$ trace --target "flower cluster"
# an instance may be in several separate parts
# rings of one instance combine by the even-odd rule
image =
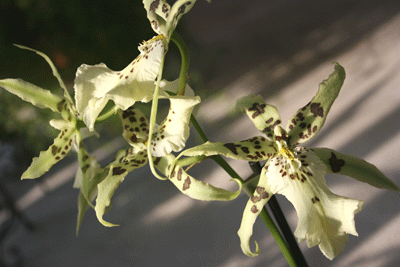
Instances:
[[[164,0],[142,0],[152,28],[158,35],[138,46],[140,54],[122,71],[112,71],[103,63],[91,66],[84,64],[77,69],[74,87],[76,98],[72,99],[56,68],[47,56],[35,50],[20,46],[20,48],[31,50],[43,57],[49,64],[63,91],[63,96],[56,95],[47,90],[19,79],[0,79],[1,87],[40,108],[48,108],[61,115],[61,119],[51,120],[50,124],[60,131],[53,144],[32,161],[32,165],[22,174],[22,179],[33,179],[41,176],[67,155],[73,147],[77,153],[79,165],[74,184],[80,191],[78,202],[78,230],[86,210],[90,207],[94,208],[98,221],[106,226],[117,226],[104,220],[103,216],[110,204],[113,194],[129,173],[149,163],[152,172],[159,179],[171,181],[182,193],[199,200],[232,200],[240,194],[242,187],[250,194],[238,233],[243,251],[248,256],[259,255],[258,244],[254,253],[250,248],[253,224],[263,208],[273,194],[282,194],[293,204],[298,214],[299,219],[295,235],[299,241],[305,240],[309,247],[318,245],[325,256],[332,259],[342,252],[350,234],[357,235],[354,222],[354,215],[361,210],[363,202],[336,195],[329,190],[324,177],[328,173],[344,174],[376,187],[399,191],[398,187],[373,165],[355,157],[326,148],[310,148],[298,146],[316,135],[324,124],[329,111],[341,88],[345,78],[344,68],[335,62],[335,71],[321,84],[315,97],[292,117],[284,130],[276,108],[265,103],[261,96],[250,95],[239,100],[236,107],[241,112],[246,113],[263,135],[233,143],[207,143],[182,151],[189,136],[189,126],[192,119],[192,111],[201,101],[186,82],[186,73],[175,81],[167,81],[162,79],[165,54],[168,52],[170,40],[174,40],[174,31],[181,17],[193,7],[195,0],[178,0],[171,6]],[[184,167],[216,155],[221,155],[232,159],[252,161],[265,161],[260,175],[246,182],[237,177],[232,178],[239,186],[238,191],[228,191],[200,181],[189,175]],[[127,149],[119,150],[111,163],[103,167],[85,150],[83,139],[95,133],[95,124],[116,113],[120,116],[123,131],[122,135],[129,145]],[[155,124],[159,98],[170,101],[169,113],[160,124]],[[152,102],[150,121],[135,102],[147,103]],[[112,109],[104,110],[111,99]],[[181,152],[180,156],[175,157],[173,152]]]

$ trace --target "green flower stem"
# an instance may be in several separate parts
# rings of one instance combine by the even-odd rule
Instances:
[[[162,77],[163,70],[164,66],[165,58],[166,53],[164,53],[161,60],[159,72],[157,78],[157,80],[155,90],[153,96],[153,100],[151,110],[149,125],[149,131],[148,135],[149,137],[149,141],[147,145],[147,152],[150,169],[154,176],[161,180],[165,180],[169,178],[166,177],[162,177],[158,174],[157,173],[154,166],[153,158],[151,152],[151,140],[153,135],[154,127],[156,121],[156,117],[158,108],[158,101],[160,84]]]
[[[179,88],[177,92],[177,95],[184,95],[185,91],[185,89],[188,77],[188,72],[190,60],[190,57],[188,52],[188,48],[186,44],[180,35],[175,32],[171,35],[171,40],[176,44],[180,51],[182,60],[181,67],[181,69],[179,79]]]
[[[118,107],[114,105],[114,106],[110,108],[111,109],[105,111],[104,113],[97,117],[96,122],[96,123],[101,122],[107,119],[113,115],[115,115],[119,108],[120,107]]]
[[[298,265],[295,260],[287,244],[276,226],[264,206],[261,212],[260,211],[260,216],[275,239],[277,243],[288,263],[291,267],[304,266],[302,265]]]
[[[280,228],[294,259],[298,266],[307,267],[307,263],[289,226],[283,213],[274,194],[268,202],[268,204],[273,213],[274,216]],[[249,162],[250,166],[255,174],[260,174],[262,168],[259,162]]]

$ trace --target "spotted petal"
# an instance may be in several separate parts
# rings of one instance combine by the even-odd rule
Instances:
[[[165,49],[163,37],[156,37],[138,47],[141,54],[122,71],[112,71],[103,63],[97,65],[91,66],[84,64],[78,68],[75,80],[75,96],[77,109],[86,124],[92,131],[97,117],[110,99],[114,101],[115,105],[124,110],[131,106],[137,101],[148,102],[152,99],[155,86],[154,83],[158,73],[162,57],[165,51]]]
[[[126,110],[118,112],[121,118],[124,130],[123,133],[123,137],[127,140],[129,144],[133,145],[139,143],[143,143],[147,142],[149,129],[148,128],[149,124],[147,119],[141,110],[132,106]]]
[[[238,142],[232,143],[225,143],[217,142],[215,143],[207,142],[203,144],[186,150],[181,153],[182,156],[206,156],[221,155],[229,158],[242,160],[255,161],[262,161],[267,159],[276,153],[277,153],[274,143],[261,136],[257,136],[250,139]]]
[[[169,98],[170,102],[170,107],[169,112],[166,118],[157,129],[154,134],[151,142],[152,148],[152,155],[158,157],[165,156],[173,151],[176,152],[182,150],[185,146],[186,141],[189,136],[189,123],[192,111],[195,105],[201,102],[198,96],[193,97],[181,96],[172,96]]]
[[[257,256],[259,254],[259,250],[257,242],[255,240],[256,247],[255,252],[252,252],[250,246],[250,239],[253,233],[253,226],[257,218],[261,211],[272,195],[271,191],[268,184],[267,178],[265,174],[267,169],[269,165],[269,160],[262,170],[258,184],[247,203],[243,213],[243,215],[240,227],[238,233],[240,240],[243,253],[251,257]]]
[[[154,163],[161,173],[168,177],[171,182],[184,194],[194,199],[206,201],[226,201],[234,199],[240,194],[241,190],[241,183],[236,179],[231,179],[239,185],[238,191],[230,191],[215,187],[207,183],[198,180],[186,173],[186,172],[180,165],[175,165],[175,157],[171,154],[164,157],[158,158],[154,161]],[[174,165],[173,169],[170,168]]]
[[[46,90],[40,87],[20,79],[4,79],[0,81],[0,86],[9,92],[16,95],[25,101],[29,102],[34,105],[40,108],[49,108],[55,112],[61,112],[61,107],[63,103],[63,98],[57,95],[53,94],[48,90]]]
[[[162,34],[167,37],[168,41],[171,36],[183,14],[187,13],[192,7],[197,0],[179,0],[174,3],[172,9],[166,0],[143,0],[144,6],[147,12],[147,16],[149,20],[154,31],[159,34]]]
[[[253,95],[249,95],[238,100],[236,105],[236,109],[242,113],[246,113],[253,122],[257,129],[262,132],[266,134],[268,138],[273,139],[274,127],[281,124],[280,116],[277,110],[274,106],[266,104],[263,99],[260,95],[256,96]]]
[[[392,181],[388,178],[377,168],[373,165],[365,161],[354,156],[350,155],[343,154],[331,149],[325,148],[313,148],[313,150],[327,167],[327,171],[331,173],[335,173],[344,175],[349,176],[358,180],[362,182],[365,182],[375,187],[380,188],[397,191],[400,191],[399,187]]]
[[[112,196],[119,185],[125,178],[128,173],[147,164],[147,159],[146,146],[143,144],[136,144],[136,145],[127,150],[122,150],[118,151],[117,156],[115,161],[108,166],[109,172],[106,178],[102,182],[98,184],[98,193],[96,201],[95,209],[96,215],[98,219],[103,225],[109,227],[116,226],[118,225],[105,221],[103,218],[104,213],[106,212],[106,208],[110,205]]]
[[[335,70],[327,79],[320,83],[318,92],[308,104],[296,112],[296,114],[292,117],[287,125],[286,130],[288,133],[290,145],[292,145],[305,142],[310,139],[316,134],[317,134],[322,127],[325,121],[329,111],[334,101],[337,97],[345,79],[345,69],[337,63],[335,63]]]
[[[332,193],[328,188],[324,177],[327,171],[325,164],[321,161],[315,153],[308,149],[302,148],[297,148],[296,153],[297,159],[301,159],[301,164],[299,165],[281,155],[273,158],[266,174],[272,193],[278,193],[284,195],[294,206],[299,218],[297,227],[294,234],[298,238],[299,242],[306,240],[308,247],[314,246],[318,244],[320,249],[325,256],[331,260],[342,252],[348,239],[348,234],[358,235],[355,228],[354,215],[361,210],[363,202],[358,200],[342,197]]]
[[[54,143],[45,151],[40,152],[39,157],[35,157],[32,162],[28,169],[23,173],[21,179],[32,179],[37,178],[41,176],[46,172],[56,163],[65,157],[69,152],[74,144],[77,132],[74,128],[64,128],[60,133],[56,139],[55,137]]]

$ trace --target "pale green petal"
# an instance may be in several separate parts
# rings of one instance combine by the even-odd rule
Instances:
[[[171,182],[184,194],[194,199],[206,201],[228,201],[236,198],[240,194],[241,190],[241,183],[236,179],[231,179],[239,185],[238,191],[230,191],[215,187],[207,183],[202,182],[187,174],[185,170],[181,166],[175,165],[175,157],[171,154],[167,155],[167,156],[155,159],[154,163],[161,173],[168,177]]]
[[[193,6],[196,0],[179,0],[175,2],[171,8],[167,1],[163,0],[143,0],[144,6],[147,12],[147,16],[149,20],[154,31],[159,34],[162,34],[167,37],[168,41],[171,36],[183,14],[187,13]]]
[[[64,96],[69,102],[73,103],[72,99],[69,94],[67,89],[57,69],[54,65],[50,58],[45,54],[41,52],[31,48],[24,46],[15,44],[15,46],[20,47],[18,48],[29,50],[34,52],[43,57],[50,66],[52,70],[53,75],[58,81],[60,86],[63,90],[64,92]]]
[[[292,164],[290,160],[280,155],[271,159],[271,163],[266,174],[270,186],[271,192],[284,195],[293,205],[296,210],[299,220],[294,234],[298,238],[299,242],[306,240],[308,247],[318,245],[323,254],[331,260],[342,252],[348,239],[347,234],[358,235],[355,228],[354,215],[360,211],[363,203],[362,201],[339,196],[331,192],[328,187],[324,178],[327,170],[325,164],[320,160],[316,154],[309,149],[303,148],[296,148],[296,158],[300,160],[301,164]]]
[[[256,161],[260,161],[265,160],[272,156],[279,151],[275,147],[274,143],[261,136],[257,136],[250,139],[238,142],[232,143],[225,143],[217,142],[215,143],[207,142],[203,144],[186,150],[181,153],[182,156],[199,156],[203,155],[206,156],[221,155],[229,158],[241,160]]]
[[[378,168],[362,159],[355,157],[355,156],[343,154],[331,149],[325,148],[314,148],[312,149],[325,164],[327,166],[328,172],[333,173],[349,176],[362,182],[365,182],[375,187],[380,188],[397,191],[400,191],[399,187],[392,181],[383,174]]]
[[[289,138],[289,145],[293,145],[297,143],[303,143],[310,139],[319,132],[325,122],[328,113],[333,103],[337,97],[344,82],[345,76],[345,69],[337,63],[335,63],[335,70],[327,79],[320,83],[318,92],[308,104],[302,108],[298,110],[294,116],[289,121],[286,128]]]
[[[128,173],[147,164],[147,158],[146,147],[142,144],[131,148],[127,150],[120,150],[117,154],[116,160],[108,166],[109,172],[106,178],[102,182],[98,184],[98,193],[96,201],[95,209],[96,215],[98,219],[103,225],[109,227],[116,226],[118,225],[105,221],[103,218],[104,213],[106,212],[106,208],[110,205],[112,196],[119,185],[125,178]]]
[[[261,172],[258,184],[247,203],[243,213],[243,215],[240,227],[238,233],[240,240],[243,253],[251,257],[257,256],[259,254],[259,250],[258,245],[256,241],[255,242],[256,247],[253,253],[250,247],[250,239],[253,233],[253,226],[259,214],[272,195],[271,191],[268,184],[267,178],[265,174],[269,164],[266,164],[263,168]]]
[[[169,98],[170,102],[170,107],[169,112],[166,118],[154,132],[151,144],[152,148],[152,155],[156,157],[162,157],[174,151],[174,153],[183,149],[189,136],[190,129],[189,124],[192,111],[195,105],[201,102],[198,96],[194,97],[180,96],[172,96]]]
[[[55,138],[53,145],[50,146],[48,150],[40,152],[39,157],[35,157],[32,162],[28,169],[23,173],[21,179],[32,179],[37,178],[41,176],[46,172],[56,163],[65,157],[71,149],[75,141],[77,131],[73,128],[64,128],[60,133],[57,138]]]
[[[141,110],[133,106],[124,111],[121,110],[117,112],[120,115],[123,127],[123,136],[131,145],[139,143],[143,143],[147,142],[148,138],[149,127],[149,123],[147,119]]]
[[[159,98],[169,98],[169,97],[170,94],[163,93],[165,92],[172,93],[172,95],[175,95],[177,93],[179,86],[179,79],[177,79],[173,81],[162,80],[160,83],[160,89],[161,89]],[[193,90],[187,83],[185,89],[185,94],[183,95],[190,97],[194,97],[195,95]]]
[[[263,99],[260,95],[257,96],[251,95],[238,99],[236,106],[236,109],[242,113],[246,113],[253,122],[257,129],[262,132],[266,134],[268,138],[273,139],[274,127],[281,124],[280,116],[277,110],[274,106],[266,104]]]
[[[155,86],[154,82],[156,78],[160,67],[161,59],[165,51],[164,41],[162,37],[156,37],[139,46],[141,54],[122,71],[112,71],[104,63],[92,66],[84,64],[78,68],[75,80],[75,95],[77,110],[81,114],[86,125],[92,130],[97,117],[110,99],[114,101],[115,105],[124,110],[131,106],[137,101],[148,102],[152,99]]]
[[[20,79],[4,79],[0,81],[0,86],[9,92],[16,95],[25,101],[29,102],[34,105],[40,108],[49,108],[55,112],[62,112],[62,106],[64,105],[63,98],[54,94],[49,91],[28,82],[24,81]]]

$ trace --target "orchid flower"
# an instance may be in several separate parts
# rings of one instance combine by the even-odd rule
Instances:
[[[362,201],[339,196],[330,191],[324,178],[327,173],[334,173],[346,175],[376,187],[399,191],[398,187],[373,165],[353,156],[343,154],[327,148],[311,148],[296,146],[310,139],[318,133],[325,121],[330,108],[337,96],[344,81],[345,73],[343,67],[336,63],[334,72],[320,84],[318,93],[307,105],[298,110],[290,120],[285,131],[281,125],[281,120],[276,108],[271,105],[266,104],[260,96],[250,95],[239,100],[236,107],[240,111],[247,114],[254,124],[266,136],[258,136],[244,141],[233,143],[207,143],[184,151],[181,155],[190,156],[210,156],[218,154],[231,158],[252,161],[266,161],[259,178],[258,184],[252,191],[252,195],[245,208],[240,228],[238,232],[241,242],[241,247],[244,253],[249,256],[255,256],[259,254],[259,249],[256,241],[256,251],[252,252],[249,244],[254,222],[264,206],[273,194],[283,194],[293,205],[297,212],[299,220],[294,234],[300,242],[306,240],[308,247],[318,245],[323,254],[331,260],[342,252],[348,239],[348,234],[357,235],[354,219],[354,215],[361,210]]]
[[[158,34],[164,35],[169,43],[170,38],[183,14],[187,13],[192,8],[196,1],[197,0],[179,0],[174,3],[172,7],[164,0],[143,0],[144,6],[147,12],[147,16],[149,20],[154,31]]]
[[[162,58],[166,51],[165,44],[165,36],[159,35],[144,43],[139,46],[140,55],[133,60],[126,68],[121,71],[112,71],[103,63],[92,66],[84,64],[79,67],[77,71],[74,85],[77,110],[90,130],[93,131],[95,122],[100,113],[106,105],[109,99],[113,100],[116,106],[124,110],[133,105],[136,101],[147,102],[152,100],[155,87],[154,83],[158,74]]]
[[[79,128],[76,116],[76,109],[72,99],[69,94],[65,85],[52,61],[43,53],[27,47],[16,45],[20,48],[29,50],[35,52],[47,61],[64,92],[63,97],[52,93],[48,90],[42,88],[20,79],[6,79],[0,80],[0,86],[24,100],[40,108],[48,108],[57,113],[61,114],[62,119],[52,119],[49,124],[60,131],[59,135],[55,138],[54,143],[45,151],[40,152],[39,157],[35,157],[27,170],[22,175],[22,179],[32,179],[40,177],[50,169],[55,164],[64,158],[74,146],[77,151],[79,166],[77,177],[74,186],[81,189],[79,203],[88,203],[90,192],[93,191],[93,184],[96,184],[100,181],[95,179],[101,171],[100,166],[95,164],[95,159],[91,157],[83,147],[82,139],[88,135],[82,133],[85,128]],[[81,221],[85,208],[80,208],[79,217]]]
[[[149,123],[146,117],[139,108],[133,106],[124,111],[118,111],[121,118],[124,131],[123,136],[131,146],[129,149],[118,151],[116,159],[106,167],[108,173],[104,180],[97,185],[98,189],[95,209],[98,220],[105,226],[117,226],[102,219],[108,205],[110,205],[111,198],[119,185],[125,178],[128,173],[147,164],[148,160],[147,147],[147,143],[150,142],[151,150],[154,163],[163,175],[168,179],[183,193],[195,199],[204,200],[231,200],[240,194],[241,186],[237,192],[232,192],[214,187],[210,185],[197,180],[187,174],[185,170],[180,166],[176,164],[171,167],[171,164],[176,160],[171,152],[177,152],[184,148],[186,141],[189,136],[189,121],[194,106],[200,102],[200,98],[194,94],[191,88],[187,85],[185,90],[186,96],[172,96],[168,97],[170,104],[169,113],[163,122],[159,125],[156,124],[154,133],[150,138],[149,133]],[[174,93],[173,88],[177,89],[179,81],[177,80],[173,82],[168,82],[162,81],[162,88],[166,91]]]

